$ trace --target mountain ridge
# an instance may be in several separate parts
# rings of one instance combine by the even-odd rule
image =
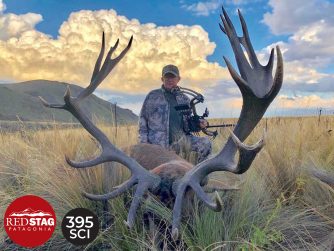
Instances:
[[[78,122],[74,116],[67,111],[63,110],[44,107],[38,97],[39,96],[51,103],[64,103],[63,98],[67,86],[70,86],[71,92],[73,96],[80,92],[83,88],[79,86],[62,82],[45,80],[41,80],[24,81],[26,82],[0,84],[0,120],[12,121],[23,120],[21,121],[44,122],[59,122],[68,123]],[[107,123],[115,123],[114,111],[115,109],[115,104],[100,98],[93,94],[82,101],[81,107],[90,118]],[[116,106],[117,124],[132,124],[137,123],[139,117],[130,110]]]

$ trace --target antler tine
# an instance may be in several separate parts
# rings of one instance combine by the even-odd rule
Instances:
[[[249,89],[249,87],[248,87],[246,82],[237,72],[233,67],[229,60],[224,56],[223,57],[223,58],[232,77],[235,82],[238,86],[243,96]]]
[[[38,97],[44,106],[49,108],[64,109],[65,107],[65,105],[63,104],[52,104],[48,102],[40,96],[38,96]]]
[[[142,183],[137,185],[137,188],[130,206],[130,209],[128,214],[127,221],[124,223],[131,229],[134,224],[135,220],[136,212],[140,204],[142,198],[145,193],[148,189],[149,188],[149,184],[147,183]]]
[[[172,235],[173,239],[177,239],[179,236],[179,229],[181,220],[182,206],[183,199],[186,192],[186,190],[188,186],[187,182],[183,182],[183,180],[182,179],[179,183],[175,183],[175,193],[176,198],[175,201],[173,209],[173,213],[172,230]]]
[[[271,50],[269,59],[267,65],[264,67],[269,71],[267,72],[272,72],[274,61],[274,55],[275,51],[273,47]]]
[[[279,46],[276,46],[277,56],[277,61],[276,70],[274,78],[272,87],[271,89],[264,97],[271,101],[270,102],[274,99],[280,90],[283,82],[283,73],[284,69],[283,68],[283,59],[282,54],[280,50]],[[270,58],[268,64],[269,66],[272,55],[271,53]]]
[[[233,24],[223,6],[222,8],[223,16],[221,14],[220,16],[223,23],[223,31],[227,36],[229,40],[235,55],[235,58],[242,77],[246,76],[246,71],[252,70],[247,60],[240,44],[240,39],[237,34]]]
[[[135,220],[136,212],[140,204],[141,200],[143,196],[148,190],[150,187],[150,183],[148,182],[143,182],[139,184],[134,195],[130,208],[127,219],[128,220],[124,223],[130,228],[134,225]],[[87,198],[93,200],[106,200],[114,198],[125,192],[137,183],[136,179],[132,178],[131,179],[127,181],[121,185],[115,190],[109,193],[101,195],[97,195],[86,193],[84,191],[83,195]]]
[[[224,17],[223,19],[221,15],[221,19],[222,19],[224,23],[224,20],[226,20],[227,26],[231,32],[232,31],[235,35],[236,33],[236,32],[233,24],[226,11],[224,7],[222,5],[222,9]]]
[[[160,177],[146,170],[135,160],[127,155],[111,143],[105,134],[96,126],[95,126],[86,113],[82,111],[79,105],[79,101],[91,94],[116,65],[124,56],[130,48],[133,38],[132,36],[127,47],[121,52],[119,56],[113,59],[109,59],[111,55],[117,47],[118,41],[116,43],[113,47],[111,47],[100,71],[100,67],[104,51],[104,34],[103,32],[101,51],[96,62],[90,85],[86,88],[76,97],[72,97],[69,86],[67,88],[64,97],[65,104],[61,105],[55,104],[50,104],[42,98],[40,97],[43,104],[48,107],[68,110],[82,125],[100,144],[102,149],[102,153],[94,159],[81,162],[75,162],[71,160],[66,156],[66,160],[69,165],[76,168],[82,168],[89,167],[109,161],[119,162],[131,170],[131,178],[127,181],[119,186],[113,192],[103,195],[95,195],[84,193],[87,198],[94,200],[103,200],[116,197],[129,189],[133,186],[137,184],[135,196],[132,202],[128,216],[128,225],[132,227],[135,215],[140,203],[140,198],[149,190],[154,191],[160,183]]]
[[[240,38],[239,39],[241,43],[244,47],[246,50],[253,68],[256,67],[260,66],[260,64],[258,60],[252,45],[250,39],[246,23],[242,15],[240,10],[238,8],[238,14],[241,24],[243,32],[243,36]]]
[[[223,26],[219,23],[219,26],[221,30],[225,35],[226,33],[226,32]]]
[[[213,202],[211,198],[206,194],[202,188],[199,183],[195,183],[191,185],[192,189],[194,190],[196,194],[205,204],[208,207],[214,211],[218,212],[222,210],[222,207],[223,203],[221,198],[219,194],[217,193],[215,193],[215,202]]]
[[[313,176],[323,182],[333,187],[334,189],[334,177],[332,174],[332,176],[328,173],[322,170],[317,169],[313,168],[310,171]]]
[[[242,108],[238,122],[225,145],[218,154],[196,165],[194,168],[187,172],[183,178],[175,183],[174,189],[176,198],[173,210],[173,236],[177,238],[181,219],[182,201],[186,191],[190,187],[194,190],[196,195],[210,208],[216,210],[221,209],[221,202],[218,196],[215,202],[206,194],[201,186],[203,179],[212,172],[217,171],[226,171],[238,174],[242,174],[248,170],[256,156],[264,145],[264,137],[256,144],[249,146],[242,143],[249,135],[256,126],[263,116],[268,107],[278,93],[282,85],[283,77],[283,60],[282,55],[278,46],[276,47],[277,55],[277,66],[274,80],[272,76],[273,52],[271,55],[267,66],[257,67],[257,59],[250,41],[246,24],[240,12],[239,15],[243,30],[244,36],[241,38],[236,35],[233,25],[226,12],[223,7],[223,16],[221,16],[224,26],[222,30],[228,37],[235,55],[241,77],[232,66],[230,62],[224,57],[229,72],[241,91],[243,102]],[[250,57],[253,68],[250,67],[239,43],[243,43]],[[237,151],[239,151],[239,159],[236,164],[234,157]]]
[[[102,34],[102,38],[101,49],[99,55],[96,62],[92,76],[90,83],[92,83],[94,79],[99,72],[100,70],[101,64],[103,57],[105,49],[105,35],[104,30]]]
[[[107,159],[104,153],[94,159],[80,162],[73,161],[66,155],[65,154],[65,159],[67,163],[71,166],[75,168],[84,168],[93,166],[101,164],[107,161],[109,160]]]
[[[92,200],[98,201],[111,199],[116,197],[120,195],[129,189],[136,184],[136,181],[133,177],[122,184],[120,185],[113,191],[112,192],[101,195],[97,195],[84,192],[83,191],[83,196],[84,196],[89,199]]]
[[[111,47],[109,51],[101,68],[100,70],[100,67],[101,63],[104,53],[104,43],[105,45],[104,32],[102,41],[103,40],[100,54],[95,65],[95,67],[94,71],[92,75],[91,81],[88,87],[83,90],[77,97],[78,101],[79,100],[83,99],[93,93],[98,86],[107,76],[111,71],[117,64],[125,55],[131,47],[133,39],[133,35],[131,37],[126,48],[120,53],[120,55],[113,59],[111,59],[111,56],[113,52],[117,49],[119,42],[119,38],[116,42],[115,45]]]

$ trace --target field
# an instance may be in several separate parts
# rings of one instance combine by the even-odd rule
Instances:
[[[273,118],[263,119],[246,142],[254,143],[259,139],[266,127],[266,145],[256,158],[249,171],[242,175],[236,175],[224,173],[214,173],[212,177],[234,184],[240,189],[221,193],[224,204],[223,212],[217,213],[204,208],[195,201],[193,216],[183,223],[181,241],[175,243],[163,232],[163,228],[158,231],[143,225],[142,214],[147,211],[154,212],[155,217],[165,222],[171,222],[171,211],[153,199],[145,201],[137,218],[137,223],[134,229],[128,230],[123,223],[127,215],[128,205],[123,205],[131,194],[109,201],[111,226],[101,231],[96,240],[87,246],[84,250],[158,250],[162,246],[176,250],[332,250],[334,246],[334,189],[309,174],[311,169],[320,169],[334,174],[334,117],[324,116],[319,122],[317,117]],[[0,214],[3,215],[8,205],[17,197],[28,194],[40,195],[51,203],[57,213],[57,228],[51,240],[41,250],[83,250],[73,246],[63,238],[60,227],[63,216],[71,209],[78,207],[85,207],[95,211],[104,223],[103,204],[84,199],[79,192],[83,190],[93,193],[101,193],[123,181],[129,175],[125,168],[117,168],[112,171],[113,176],[106,179],[104,173],[109,167],[96,167],[85,170],[75,170],[67,165],[64,158],[65,153],[72,159],[81,160],[97,154],[99,149],[87,132],[80,128],[65,128],[55,126],[47,130],[36,130],[22,126],[18,132],[1,132],[0,137]],[[137,129],[134,125],[115,128],[99,125],[102,129],[118,147],[137,143]],[[0,250],[15,250],[19,249],[6,238],[6,234],[3,227],[0,231]],[[213,142],[215,153],[224,145],[229,133],[228,129],[221,129],[219,135]],[[216,121],[230,123],[232,120]]]

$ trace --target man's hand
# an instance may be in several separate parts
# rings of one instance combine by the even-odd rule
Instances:
[[[200,121],[200,128],[202,129],[206,128],[209,124],[207,120],[203,119],[198,120]]]

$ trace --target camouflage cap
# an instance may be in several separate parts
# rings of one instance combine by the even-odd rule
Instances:
[[[179,70],[177,66],[170,64],[171,65],[167,65],[163,67],[162,72],[162,76],[163,76],[168,73],[170,73],[176,76],[179,76]]]

